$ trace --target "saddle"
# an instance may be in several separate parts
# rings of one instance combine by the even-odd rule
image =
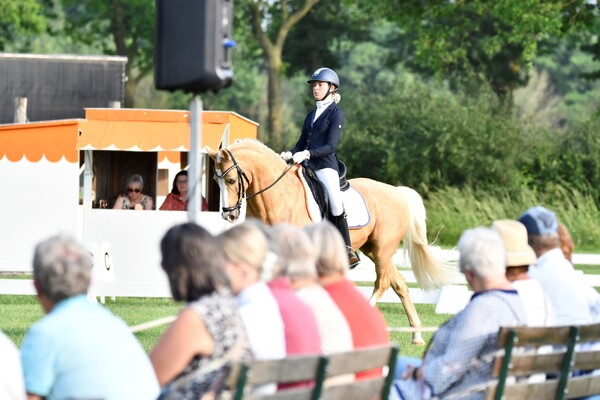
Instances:
[[[326,189],[322,182],[318,178],[314,170],[304,165],[302,170],[306,181],[311,191],[314,198],[318,205],[323,219],[331,220],[332,216],[330,213],[329,202]],[[342,161],[338,160],[338,166],[340,178],[340,187],[341,191],[345,191],[349,189],[350,185],[346,178],[347,169],[345,165]]]

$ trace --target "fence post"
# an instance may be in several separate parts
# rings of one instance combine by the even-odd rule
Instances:
[[[27,97],[15,97],[15,105],[14,122],[17,123],[26,123],[27,121]]]

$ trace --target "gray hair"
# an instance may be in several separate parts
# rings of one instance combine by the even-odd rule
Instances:
[[[90,285],[93,265],[91,254],[82,244],[69,235],[59,234],[36,245],[33,263],[34,278],[42,294],[52,301],[56,303],[67,298],[86,293]]]
[[[139,183],[143,189],[144,185],[144,181],[142,176],[138,174],[135,174],[131,176],[126,180],[126,188],[130,186],[133,183]]]
[[[248,222],[244,222],[224,231],[217,236],[218,243],[225,254],[226,259],[233,264],[247,264],[261,272],[269,249],[269,244],[264,232],[256,223]]]
[[[459,260],[459,267],[462,273],[469,271],[478,277],[483,278],[505,275],[506,256],[504,244],[498,232],[492,229],[483,227],[478,227],[466,230],[462,234],[458,242]]]
[[[309,278],[317,280],[317,271],[315,263],[317,258],[313,243],[307,233],[301,229],[289,224],[281,223],[273,226],[271,238],[274,250],[278,257],[278,263],[279,270],[274,272],[279,276],[284,275],[293,280]]]
[[[325,220],[319,223],[306,225],[304,229],[308,234],[312,241],[315,249],[317,258],[316,262],[317,272],[320,277],[327,276],[337,273],[345,274],[348,268],[348,258],[345,245],[342,236],[334,225],[328,221]]]

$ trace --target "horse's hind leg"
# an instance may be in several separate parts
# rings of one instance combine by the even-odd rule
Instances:
[[[371,299],[371,304],[375,304],[381,297],[387,288],[391,287],[400,299],[406,312],[410,326],[414,328],[421,328],[421,322],[416,309],[410,297],[409,290],[404,277],[398,271],[392,262],[391,257],[385,263],[380,260],[375,261],[377,274],[373,293]],[[412,344],[422,345],[425,343],[419,330],[412,333]]]

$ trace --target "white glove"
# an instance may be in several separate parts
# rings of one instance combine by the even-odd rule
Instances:
[[[303,150],[305,151],[296,152],[293,156],[293,162],[296,164],[298,164],[305,160],[306,160],[310,158],[310,154],[308,150]]]
[[[280,158],[284,160],[284,161],[288,161],[288,160],[292,159],[292,153],[289,151],[285,151],[280,154]]]

